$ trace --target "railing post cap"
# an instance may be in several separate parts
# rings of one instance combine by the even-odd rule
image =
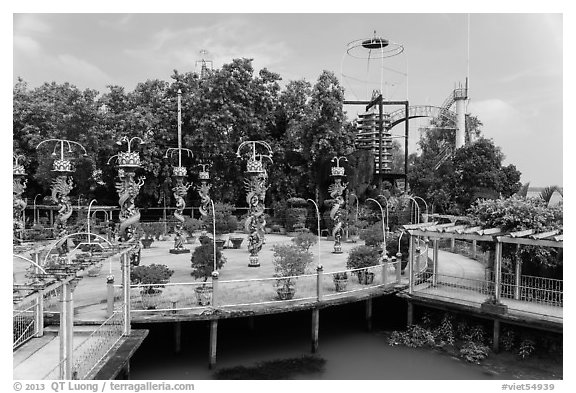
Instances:
[[[318,270],[316,271],[322,271],[323,270],[323,266],[321,265],[322,264],[318,265],[316,269]]]
[[[214,271],[211,273],[212,279],[218,279],[219,275],[219,272],[218,271]]]
[[[108,284],[113,284],[115,279],[114,276],[115,275],[108,275],[106,278],[107,285]]]

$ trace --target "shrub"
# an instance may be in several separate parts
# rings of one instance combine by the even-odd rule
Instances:
[[[394,331],[388,341],[388,344],[392,346],[400,345],[404,345],[409,347],[416,348],[421,347],[426,345],[431,346],[435,346],[435,341],[434,336],[432,332],[418,325],[412,325],[408,327],[407,332]]]
[[[130,278],[132,284],[143,284],[148,286],[143,288],[142,292],[149,293],[157,293],[159,288],[165,287],[161,284],[164,284],[168,282],[174,271],[170,269],[164,264],[151,264],[149,265],[144,265],[133,267],[131,269]]]
[[[379,262],[380,255],[379,250],[374,247],[364,245],[360,245],[355,247],[350,250],[347,261],[346,265],[347,269],[355,269],[366,268],[377,265]]]
[[[533,355],[533,354],[535,350],[535,343],[533,339],[529,338],[524,338],[520,343],[518,352],[518,356],[523,360],[528,358]]]
[[[192,270],[191,275],[196,279],[202,279],[205,283],[214,270],[214,247],[212,239],[206,236],[200,238],[201,246],[196,247],[191,257],[191,264]],[[226,261],[226,259],[220,249],[216,248],[216,268],[220,270]]]
[[[233,205],[222,203],[216,203],[214,207],[215,213],[215,231],[217,235],[233,232],[237,229],[238,225],[238,220],[232,213],[234,209]],[[210,211],[208,215],[202,217],[202,222],[205,226],[208,232],[212,233],[214,231],[213,220],[212,212]]]
[[[501,343],[504,350],[510,352],[514,348],[516,336],[514,330],[508,328],[504,328],[506,329],[503,329],[503,333],[501,336]]]
[[[453,324],[453,317],[449,314],[445,314],[439,326],[435,329],[433,333],[437,341],[439,346],[448,345],[454,345],[455,341],[455,338]]]
[[[489,347],[480,343],[475,342],[471,341],[467,341],[460,349],[460,354],[467,362],[479,364],[481,360],[485,359],[489,353]]]
[[[402,231],[396,231],[394,232],[388,232],[386,239],[386,247],[388,255],[392,256],[397,254],[399,249],[402,255],[402,260],[407,261],[409,256],[409,250],[410,236],[406,233],[402,233]],[[398,248],[398,244],[400,241],[400,248]]]
[[[202,228],[203,224],[201,220],[191,217],[186,217],[184,222],[183,225],[184,230],[191,236],[194,232],[199,230]]]
[[[295,244],[301,248],[306,251],[309,251],[310,247],[318,242],[318,240],[317,236],[309,232],[300,232],[296,237],[291,240],[295,243]]]
[[[286,210],[286,230],[289,232],[293,232],[305,228],[307,212],[307,207],[291,207]]]
[[[286,277],[302,275],[306,273],[306,269],[313,259],[313,255],[309,252],[293,244],[278,244],[272,247],[273,252],[274,276],[280,278],[276,282],[276,286],[284,288],[287,290],[295,286],[295,278],[283,278],[281,277]]]
[[[360,233],[360,239],[365,241],[365,246],[380,246],[383,241],[382,220],[371,225],[364,229]]]

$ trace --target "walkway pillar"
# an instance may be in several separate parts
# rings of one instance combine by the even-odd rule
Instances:
[[[38,296],[36,302],[36,316],[35,320],[36,332],[35,337],[42,337],[44,330],[44,291],[39,289]]]
[[[365,312],[366,324],[368,332],[372,331],[372,307],[373,303],[372,298],[370,298],[366,300],[365,307]]]
[[[322,266],[318,266],[317,269],[317,301],[320,302],[322,301],[322,280],[323,268]]]
[[[130,288],[130,263],[128,255],[128,252],[124,252],[121,256],[122,274],[123,298],[123,318],[124,322],[123,331],[123,335],[126,336],[130,335],[131,331],[131,321]]]
[[[319,335],[319,309],[315,307],[312,311],[312,334],[311,351],[312,353],[316,353],[318,349]]]
[[[114,311],[114,276],[108,276],[107,279],[107,316],[108,318],[112,316]]]
[[[435,286],[437,285],[438,277],[438,262],[439,264],[438,256],[439,244],[439,240],[440,239],[437,238],[433,239],[433,280],[432,285]]]
[[[494,295],[497,302],[501,301],[500,300],[501,292],[501,275],[502,253],[502,242],[497,241],[495,245],[495,254],[494,273],[495,281],[494,285],[495,285]]]
[[[477,240],[472,240],[472,256],[474,260],[477,256]]]
[[[209,355],[209,364],[208,366],[210,370],[216,365],[217,343],[217,334],[218,320],[210,320],[210,332]]]
[[[60,379],[72,379],[73,331],[73,313],[72,292],[71,283],[68,281],[64,281],[61,287],[60,304],[60,318],[59,339]]]
[[[495,353],[499,352],[499,347],[500,327],[500,321],[497,319],[494,320],[493,331],[493,348],[492,348]]]
[[[413,293],[414,271],[414,258],[415,242],[415,238],[414,236],[410,236],[409,247],[409,257],[408,266],[409,272],[408,270],[409,276],[409,294]]]
[[[519,300],[520,300],[521,290],[520,292],[521,287],[522,265],[522,261],[518,258],[515,263],[515,282],[514,295],[514,299]]]
[[[181,323],[182,322],[178,321],[174,323],[174,349],[175,353],[179,353],[181,350]]]
[[[455,238],[451,238],[450,241],[451,246],[450,244],[450,246],[452,254],[455,250]]]

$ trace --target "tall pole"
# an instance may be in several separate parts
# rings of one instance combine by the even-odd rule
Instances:
[[[314,200],[310,199],[307,199],[307,201],[311,202],[314,204],[317,216],[317,225],[318,245],[318,267],[322,266],[320,257],[321,253],[321,248],[320,243],[321,237],[320,220],[320,216],[319,209],[317,204]]]
[[[91,232],[90,223],[91,219],[90,214],[92,204],[98,200],[94,199],[92,199],[88,207],[87,220],[87,225],[88,239],[88,243],[92,242],[91,241]]]

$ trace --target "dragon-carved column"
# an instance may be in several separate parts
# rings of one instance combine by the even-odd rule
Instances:
[[[174,214],[174,216],[178,222],[176,224],[174,228],[175,233],[174,244],[174,248],[168,252],[175,254],[188,253],[191,251],[184,247],[183,223],[185,222],[184,211],[186,204],[184,199],[187,194],[188,190],[192,185],[191,183],[183,183],[187,173],[186,167],[179,166],[177,167],[173,167],[173,173],[176,184],[172,189],[176,204],[176,208]]]
[[[18,235],[20,235],[24,229],[25,225],[23,217],[23,212],[27,205],[27,201],[21,197],[26,188],[27,179],[25,177],[26,175],[24,167],[18,163],[19,158],[24,158],[20,155],[18,156],[14,156],[13,175],[13,238],[15,242],[19,241],[23,237]]]
[[[328,190],[332,200],[332,205],[330,213],[330,216],[334,224],[332,232],[332,236],[334,237],[334,249],[333,253],[339,254],[342,253],[341,239],[343,234],[342,209],[345,203],[343,196],[344,189],[346,190],[348,183],[342,183],[342,181],[345,177],[344,172],[344,167],[340,167],[339,164],[340,159],[348,160],[344,157],[333,157],[332,162],[336,161],[336,166],[331,168],[331,175],[334,179],[334,183],[330,185]]]
[[[52,171],[56,172],[57,176],[53,181],[51,187],[51,197],[58,207],[56,219],[54,223],[55,234],[57,239],[63,239],[68,233],[67,226],[67,222],[73,212],[73,208],[70,199],[69,194],[74,186],[72,176],[69,175],[74,171],[70,160],[54,160]],[[61,254],[66,254],[68,251],[68,242],[64,240],[58,246]]]
[[[199,208],[200,214],[204,217],[208,216],[211,208],[211,199],[209,194],[211,186],[209,183],[210,178],[209,173],[206,169],[207,164],[201,164],[203,170],[199,172],[199,176],[200,184],[197,188],[198,193],[200,198],[200,204]]]

